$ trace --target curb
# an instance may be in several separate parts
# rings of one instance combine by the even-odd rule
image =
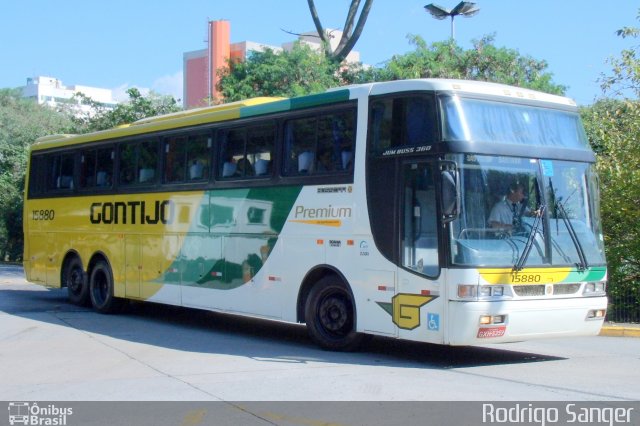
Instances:
[[[612,326],[602,326],[599,336],[618,337],[640,337],[640,327],[634,327]]]

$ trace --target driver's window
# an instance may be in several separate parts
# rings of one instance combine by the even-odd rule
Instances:
[[[403,198],[402,263],[404,267],[425,275],[434,277],[438,275],[438,235],[435,186],[433,176],[433,166],[429,163],[411,163],[405,165],[403,169],[403,186],[402,190]]]

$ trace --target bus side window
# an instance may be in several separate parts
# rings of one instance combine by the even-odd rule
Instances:
[[[130,185],[135,183],[135,175],[137,160],[136,145],[128,144],[122,144],[119,148],[119,156],[120,160],[119,173],[119,185]]]
[[[80,188],[107,188],[111,187],[112,179],[114,158],[113,149],[109,147],[97,149],[85,150],[80,153],[80,175],[79,184]]]
[[[46,157],[42,155],[32,155],[30,164],[29,175],[29,191],[28,196],[30,197],[39,195],[45,193],[45,184],[44,180],[46,176]]]
[[[220,157],[220,161],[218,171],[218,178],[229,179],[244,177],[246,165],[245,150],[246,128],[239,128],[221,131],[220,144],[221,148]]]
[[[285,175],[323,174],[340,172],[353,169],[355,130],[355,110],[350,109],[328,114],[321,114],[316,117],[308,117],[292,120],[285,123]]]
[[[380,154],[391,148],[405,146],[422,146],[434,143],[437,139],[437,125],[434,99],[430,96],[406,96],[394,98],[385,98],[372,101],[370,109],[370,119],[372,148],[375,153]]]
[[[144,142],[139,145],[139,150],[138,173],[140,183],[154,183],[156,180],[156,172],[158,161],[158,148],[156,140],[150,140]]]
[[[212,146],[212,138],[210,134],[202,134],[198,135],[190,135],[187,144],[187,152],[188,180],[192,181],[201,180],[208,180],[209,176],[209,166],[210,150]]]
[[[119,179],[119,184],[126,186],[140,183],[145,184],[152,184],[156,182],[156,171],[158,163],[158,144],[156,140],[148,140],[143,142],[122,144],[119,151],[120,160]]]
[[[186,173],[186,167],[187,136],[173,136],[165,139],[164,152],[164,183],[179,183],[185,181]]]
[[[353,143],[355,135],[354,114],[351,110],[323,116],[319,117],[318,130],[318,136],[317,163],[316,170],[319,172],[329,172],[347,170],[352,167],[353,151]]]
[[[382,153],[391,146],[392,99],[385,99],[372,102],[370,110],[370,123],[372,146],[373,151],[377,153]]]
[[[246,149],[246,158],[251,168],[251,176],[265,176],[271,173],[270,165],[272,158],[276,131],[274,123],[266,123],[268,124],[253,127],[248,130]]]
[[[315,171],[316,142],[317,130],[317,119],[314,117],[310,118],[304,118],[287,121],[285,125],[285,145],[286,149],[285,168],[285,174],[290,175],[310,174]]]
[[[74,158],[76,156],[72,153],[67,154],[52,154],[47,157],[47,190],[68,190],[74,188]]]

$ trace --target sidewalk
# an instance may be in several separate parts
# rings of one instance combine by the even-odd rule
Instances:
[[[600,334],[601,336],[620,337],[640,337],[640,324],[621,323],[617,323],[605,322],[601,330]]]

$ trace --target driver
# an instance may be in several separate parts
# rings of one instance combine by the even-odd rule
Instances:
[[[530,215],[530,211],[524,203],[525,198],[524,191],[524,185],[518,182],[514,182],[509,187],[508,192],[505,197],[494,205],[490,213],[488,220],[489,226],[494,229],[500,229],[509,231],[521,227],[522,215]]]

